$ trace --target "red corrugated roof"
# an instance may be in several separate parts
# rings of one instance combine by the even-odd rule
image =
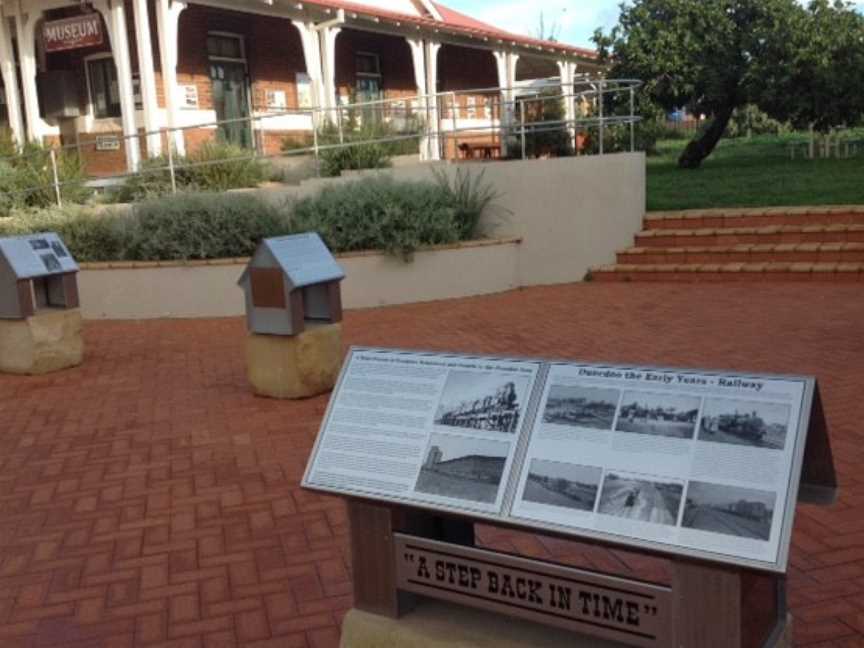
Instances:
[[[525,46],[534,47],[552,48],[572,54],[590,58],[596,58],[596,52],[592,50],[550,41],[541,40],[505,31],[456,11],[438,3],[433,3],[442,17],[442,21],[420,16],[385,10],[358,2],[343,0],[307,0],[306,4],[314,5],[372,16],[378,18],[417,24],[429,27],[445,28],[454,32],[512,42]]]

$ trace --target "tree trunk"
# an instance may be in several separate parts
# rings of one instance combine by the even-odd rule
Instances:
[[[711,154],[725,132],[735,107],[730,105],[720,109],[713,119],[710,125],[700,138],[691,140],[679,158],[678,163],[679,168],[690,169],[695,169],[700,167],[703,160]]]

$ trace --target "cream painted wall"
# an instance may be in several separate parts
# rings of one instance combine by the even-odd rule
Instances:
[[[498,195],[495,208],[483,224],[489,235],[503,239],[518,238],[522,242],[473,246],[418,253],[411,264],[381,255],[351,255],[339,258],[348,275],[342,289],[346,309],[444,299],[498,292],[519,287],[582,281],[590,267],[614,262],[616,250],[631,245],[635,234],[641,227],[645,209],[645,159],[642,153],[572,158],[489,163],[438,164],[434,167],[452,178],[461,173],[481,173]],[[240,264],[167,267],[84,269],[79,278],[83,313],[87,319],[176,318],[236,316],[244,312],[241,294],[235,283],[243,268]],[[327,186],[359,180],[379,172],[362,172],[343,179],[306,181],[301,187],[258,190],[260,196],[275,203],[316,193]],[[402,179],[435,179],[429,164],[387,170],[386,174]]]

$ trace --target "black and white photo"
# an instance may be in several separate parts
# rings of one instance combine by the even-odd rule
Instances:
[[[770,536],[776,500],[776,494],[772,492],[694,481],[690,481],[688,488],[683,523],[684,527],[745,538],[768,541]]]
[[[684,486],[681,482],[615,472],[608,472],[604,480],[598,509],[598,513],[639,521],[673,526],[677,524]]]
[[[683,439],[690,439],[694,437],[700,404],[700,397],[667,393],[625,392],[616,427],[617,431],[662,436]]]
[[[43,263],[46,269],[50,272],[58,272],[62,270],[62,267],[57,257],[52,254],[42,254],[40,256]]]
[[[621,391],[615,389],[579,386],[575,385],[551,385],[543,415],[543,421],[546,423],[601,430],[611,430]]]
[[[531,463],[523,494],[523,500],[530,502],[588,512],[593,512],[602,475],[602,468],[534,459]]]
[[[789,428],[790,410],[789,405],[754,401],[707,398],[699,428],[698,440],[702,441],[759,447],[780,450],[784,449]]]
[[[516,433],[528,396],[527,391],[528,377],[515,375],[455,370],[448,375],[443,393],[435,415],[435,424],[444,426],[475,429],[506,433]]]
[[[50,245],[46,239],[40,239],[30,239],[29,241],[31,248],[35,251],[40,251],[49,249]]]
[[[65,258],[69,256],[69,255],[62,243],[59,241],[51,241],[51,248],[59,260],[60,259]]]
[[[416,491],[443,497],[491,504],[496,501],[510,446],[509,443],[446,434],[432,433],[427,453],[415,486]]]

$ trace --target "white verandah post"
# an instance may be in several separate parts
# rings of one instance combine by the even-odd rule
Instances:
[[[130,56],[124,4],[121,0],[93,0],[93,5],[105,18],[113,56],[117,72],[119,96],[121,108],[121,117],[126,153],[128,172],[137,172],[140,167],[140,145],[137,130]]]
[[[18,147],[22,146],[27,139],[21,109],[17,78],[17,71],[12,44],[12,39],[7,18],[0,14],[0,65],[10,128],[12,132]]]
[[[147,0],[133,0],[133,6],[136,42],[140,77],[145,129],[147,133],[147,152],[149,158],[161,156],[162,144],[158,114],[158,106],[148,4]]]
[[[171,133],[168,144],[178,156],[185,156],[185,139],[183,131],[177,130],[180,125],[179,99],[178,95],[177,72],[179,41],[179,20],[181,12],[187,8],[186,3],[176,0],[157,0],[156,9],[160,59],[167,118],[167,125]]]

